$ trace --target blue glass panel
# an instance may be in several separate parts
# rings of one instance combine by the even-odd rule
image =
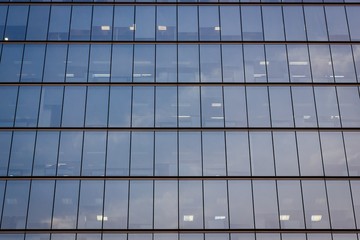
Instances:
[[[20,44],[7,44],[2,47],[2,52],[0,64],[0,71],[2,75],[0,79],[0,82],[19,82],[20,73],[23,54],[23,51],[24,45]]]
[[[130,171],[130,175],[135,176],[153,176],[154,158],[154,132],[133,132],[131,138],[131,160],[130,164],[131,168]]]
[[[132,87],[127,87],[111,86],[110,90],[109,111],[109,122],[108,120],[109,127],[128,127],[130,126],[131,118],[131,107]]]
[[[57,169],[57,176],[79,176],[80,174],[81,158],[82,154],[83,136],[83,132],[61,132],[60,141],[59,153]]]
[[[134,33],[136,29],[134,22],[134,6],[115,6],[114,13],[114,25],[113,36],[113,40],[133,40],[134,36]]]
[[[49,22],[49,18],[50,6],[30,6],[29,16],[27,29],[26,36],[26,40],[46,40],[47,36],[48,26]]]
[[[175,45],[157,45],[156,48],[156,82],[177,82],[177,46]]]
[[[70,15],[71,11],[71,6],[51,6],[51,11],[49,27],[48,40],[67,40],[69,36]]]
[[[313,41],[324,41],[328,40],[327,30],[326,27],[325,16],[323,6],[305,6],[304,9],[305,15],[305,19],[307,32],[308,40]]]
[[[176,127],[177,125],[177,88],[175,87],[162,87],[158,86],[157,88],[156,86],[155,113],[155,126],[160,127]]]
[[[200,6],[199,9],[199,26],[200,40],[210,41],[213,40],[220,40],[220,34],[219,13],[219,8],[216,6]]]
[[[225,145],[224,132],[202,132],[202,141],[203,163],[203,176],[225,176],[226,174],[225,150]],[[211,221],[214,219],[210,219],[206,224],[207,225],[211,225]],[[216,225],[216,221],[212,223]]]
[[[90,86],[92,87],[88,87],[87,96],[86,111],[85,126],[90,127],[105,127],[107,126],[108,118],[108,113],[109,87],[104,87]]]
[[[67,65],[66,68],[66,82],[86,82],[88,78],[88,69],[89,63],[88,65],[89,60],[88,55],[89,57],[89,45],[78,45],[70,44],[68,47]]]
[[[153,181],[130,181],[130,190],[129,219],[129,223],[128,227],[131,229],[151,229],[153,226]],[[149,240],[152,238],[150,234],[150,238],[146,238]],[[134,240],[136,240],[140,238],[132,238]]]
[[[199,46],[197,45],[178,45],[178,62],[177,60],[178,68],[178,82],[199,82],[200,75],[199,72]]]
[[[202,160],[201,137],[201,133],[197,132],[179,132],[179,176],[202,176]]]
[[[200,45],[200,70],[201,68],[200,74],[201,82],[222,82],[222,78],[221,57],[221,50],[219,45]]]
[[[302,6],[283,6],[284,21],[285,27],[286,40],[291,41],[304,41],[306,40],[306,36],[304,19],[303,10]]]
[[[12,132],[8,131],[4,131],[0,132],[0,174],[1,176],[5,176],[7,175],[7,171],[10,153],[11,141],[12,136]]]
[[[4,33],[6,20],[8,8],[8,6],[0,6],[0,38],[1,40],[4,39]]]
[[[84,176],[104,176],[105,166],[106,144],[107,137],[105,132],[84,132],[84,144],[82,156],[82,165],[81,163],[82,168],[81,175]]]
[[[263,40],[263,31],[261,14],[261,10],[259,6],[241,6],[242,20],[243,41],[244,40],[250,41],[253,40]]]
[[[83,126],[84,124],[85,105],[86,87],[67,86],[65,89],[63,108],[62,122],[62,126],[67,127],[76,127]]]
[[[42,82],[43,72],[45,53],[45,45],[41,44],[28,44],[30,45],[25,45],[24,55],[22,63],[21,78],[20,82]]]
[[[43,82],[64,82],[65,78],[66,54],[67,56],[67,45],[61,45],[55,44],[57,45],[47,45],[46,54]]]
[[[52,176],[56,175],[56,170],[58,153],[59,141],[59,132],[45,132],[39,131],[37,134],[35,153],[34,157],[33,174],[35,176]]]
[[[15,126],[18,127],[37,127],[38,115],[39,104],[40,98],[40,94],[41,88],[37,86],[22,86],[19,88],[18,97],[16,115],[15,122]]]
[[[177,39],[177,35],[176,14],[176,7],[174,6],[158,6],[157,9],[157,14],[156,35],[156,39],[159,41],[174,41]]]
[[[91,39],[94,40],[111,40],[112,38],[112,34],[113,26],[112,28],[113,16],[113,7],[111,6],[94,6],[93,11],[92,28],[91,35]]]
[[[330,41],[348,41],[349,39],[349,34],[347,21],[345,12],[345,8],[342,6],[325,6],[326,18],[328,30],[329,38]]]
[[[244,82],[244,67],[243,54],[242,45],[222,45],[222,61],[223,81],[226,82]]]
[[[38,126],[41,127],[58,127],[60,126],[62,106],[63,94],[63,87],[44,86],[43,88],[42,86],[41,100],[39,114]]]
[[[283,21],[282,10],[281,6],[262,6],[262,10],[264,29],[264,36],[266,41],[283,41],[284,39],[284,26]]]
[[[154,87],[134,87],[133,89],[132,122],[132,126],[135,127],[150,127],[154,126]]]
[[[240,18],[240,8],[237,6],[220,6],[220,10],[221,36],[221,40],[238,40],[238,41],[242,39],[241,27]]]
[[[106,163],[106,176],[129,176],[130,147],[130,132],[108,132],[107,153],[106,158],[107,156]]]
[[[92,11],[92,7],[90,6],[73,6],[72,9],[72,13],[70,31],[70,40],[90,40],[91,25]]]
[[[358,14],[360,11],[360,7],[358,6],[346,6],[346,10],[348,23],[350,32],[350,36],[352,41],[359,41],[360,39],[360,27],[359,29],[358,24],[360,21],[360,15]]]
[[[155,46],[153,45],[135,45],[134,48],[134,60],[133,81],[136,82],[154,82],[155,60]]]
[[[189,41],[198,40],[198,10],[196,6],[178,6],[178,40],[181,41]]]
[[[18,91],[18,87],[10,86],[2,86],[0,89],[0,113],[1,111],[0,120],[0,126],[3,127],[12,127],[14,123],[15,117],[15,112],[17,99]]]
[[[135,16],[136,16],[135,25],[136,23],[135,38],[137,40],[155,40],[155,6],[137,6]]]
[[[90,56],[89,73],[89,77],[88,81],[91,82],[109,82],[110,78],[110,69],[111,49],[111,45],[96,45],[92,44],[90,50]]]
[[[176,176],[178,172],[178,157],[177,140],[177,136],[176,132],[156,132],[155,135],[155,176]]]
[[[224,125],[224,118],[223,101],[223,97],[222,88],[220,87],[201,87],[201,110],[202,126],[205,127],[223,127]]]
[[[8,15],[4,39],[7,40],[23,40],[25,39],[26,27],[27,23],[29,6],[10,6],[8,11]]]
[[[154,190],[155,190],[154,197],[154,228],[161,229],[177,229],[178,227],[178,185],[177,181],[155,181]],[[159,238],[159,235],[154,235],[155,239],[162,240],[170,240],[173,238]]]
[[[111,72],[111,82],[131,82],[133,78],[133,73],[132,75],[133,67],[133,45],[113,45],[112,48]]]

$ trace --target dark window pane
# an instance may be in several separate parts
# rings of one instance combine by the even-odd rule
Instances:
[[[27,30],[26,35],[26,39],[29,40],[46,40],[47,36],[48,27],[49,21],[49,16],[50,6],[30,6],[30,10],[29,13]]]
[[[50,229],[51,223],[52,212],[54,192],[54,182],[56,181],[33,180],[31,184],[31,189],[29,203],[29,207],[27,221],[27,229]],[[42,238],[37,238],[40,239]]]
[[[88,81],[91,82],[109,82],[110,80],[110,72],[111,46],[109,45],[96,45],[92,44],[90,50],[90,57]]]
[[[65,89],[63,109],[62,122],[62,126],[65,127],[76,127],[83,126],[84,124],[85,105],[86,87],[80,87],[66,86]]]
[[[71,6],[51,6],[51,11],[49,27],[48,40],[67,40],[69,36],[69,30],[70,18]]]
[[[10,153],[11,140],[12,136],[12,132],[8,131],[4,131],[0,132],[0,174],[1,176],[5,176],[7,175],[7,171]],[[1,196],[0,194],[0,198],[1,200]],[[0,212],[1,214],[1,209]]]
[[[2,52],[0,64],[0,71],[2,75],[0,79],[0,82],[19,82],[23,52],[24,45],[20,44],[7,44],[2,46]]]
[[[1,111],[0,120],[0,126],[3,127],[12,127],[15,119],[15,112],[17,99],[18,91],[18,87],[10,86],[2,86],[0,89],[0,113]]]
[[[0,9],[0,39],[4,39],[4,33],[6,20],[8,8],[8,6],[1,6]]]
[[[90,6],[72,6],[72,13],[70,31],[70,40],[90,40],[91,23],[92,11],[92,7]]]
[[[15,122],[15,126],[18,127],[35,127],[37,126],[37,122],[40,97],[40,91],[41,91],[40,87],[26,86],[21,86],[19,89],[18,95],[17,108]]]
[[[59,137],[59,132],[43,132],[39,131],[37,134],[35,153],[34,159],[33,174],[35,176],[52,176],[56,175],[56,170],[58,153]]]
[[[28,44],[30,45],[25,45],[24,56],[22,63],[21,78],[20,82],[42,82],[43,72],[45,53],[45,45],[41,44],[35,44],[37,45]]]
[[[63,87],[62,87],[43,86],[42,88],[40,108],[39,111],[39,117],[38,126],[41,127],[58,127],[60,126],[62,106],[63,94]]]
[[[66,82],[86,82],[88,78],[89,54],[89,45],[80,45],[70,44],[69,46],[67,59],[66,74]]]
[[[4,39],[7,40],[24,40],[25,38],[26,28],[28,16],[28,12],[29,8],[28,6],[9,6],[8,12],[8,16],[6,26],[5,34]]]

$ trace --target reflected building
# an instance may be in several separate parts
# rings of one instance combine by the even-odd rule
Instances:
[[[349,0],[319,1],[241,1],[231,0],[209,1],[181,0],[137,1],[11,1],[1,0],[0,8],[0,240],[253,240],[358,240],[360,217],[360,101],[359,93],[360,69],[360,3]]]

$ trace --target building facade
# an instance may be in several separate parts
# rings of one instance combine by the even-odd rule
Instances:
[[[360,71],[360,2],[333,0],[323,2],[315,0],[303,1],[196,1],[192,0],[136,1],[2,1],[0,8],[0,240],[337,240],[357,240],[360,226],[360,101],[359,93]]]

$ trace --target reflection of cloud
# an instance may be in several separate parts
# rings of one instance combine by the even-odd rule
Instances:
[[[75,217],[73,216],[63,216],[62,218],[56,217],[53,218],[53,223],[52,227],[55,229],[69,229],[74,228],[75,222]]]

